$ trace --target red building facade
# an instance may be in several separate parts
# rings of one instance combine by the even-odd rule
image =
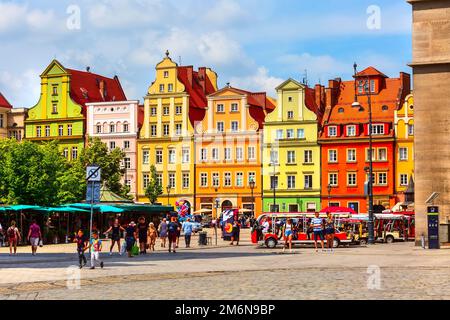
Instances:
[[[367,93],[370,93],[372,103],[373,173],[374,212],[380,212],[395,205],[396,201],[395,190],[395,147],[394,114],[396,109],[400,107],[405,96],[410,93],[410,74],[400,73],[400,78],[389,78],[374,68],[370,67],[356,74],[353,81],[330,80],[326,93],[326,106],[319,136],[319,144],[321,144],[322,168],[322,207],[333,206],[349,207],[360,213],[368,213],[368,203],[367,184],[369,172],[369,110]],[[351,107],[355,99],[361,104],[360,108]]]

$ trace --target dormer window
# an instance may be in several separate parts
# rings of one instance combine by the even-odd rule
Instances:
[[[356,126],[354,125],[348,125],[346,128],[347,132],[347,136],[351,137],[356,136]]]
[[[375,124],[373,125],[372,126],[372,135],[384,135],[385,133],[385,126],[382,124]]]
[[[335,126],[332,126],[328,127],[328,136],[331,137],[336,137],[337,135],[337,127]]]
[[[294,112],[292,111],[288,111],[287,114],[288,119],[293,119],[294,117]]]
[[[159,87],[160,94],[161,93],[163,93],[165,88],[164,84],[161,84]]]
[[[173,92],[173,84],[168,84],[168,92]]]
[[[168,71],[164,71],[164,78],[168,78],[169,76],[169,72]]]

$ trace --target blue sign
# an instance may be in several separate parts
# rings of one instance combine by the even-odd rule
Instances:
[[[89,203],[99,203],[101,198],[101,183],[99,182],[88,182],[87,187],[86,198],[86,202]]]

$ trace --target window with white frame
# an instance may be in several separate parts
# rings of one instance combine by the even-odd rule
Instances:
[[[408,124],[408,134],[409,136],[413,136],[414,134],[414,125],[412,124]]]
[[[128,158],[124,158],[124,165],[125,169],[131,169],[131,159],[127,157]]]
[[[217,113],[223,113],[224,111],[224,105],[222,104],[217,104],[217,108],[216,109]]]
[[[366,161],[369,161],[370,159],[370,153],[372,157],[373,162],[374,161],[376,161],[376,149],[372,149],[372,152],[370,152],[369,148],[366,148]]]
[[[332,126],[328,127],[328,136],[331,137],[336,137],[337,135],[337,127],[335,126]]]
[[[402,161],[407,161],[408,159],[408,148],[406,147],[400,147],[399,150],[399,160]]]
[[[129,132],[129,124],[125,122],[123,125],[123,132]]]
[[[352,172],[353,173],[347,173],[347,185],[350,186],[356,186],[357,184],[357,174]]]
[[[294,112],[292,111],[288,111],[287,114],[287,118],[289,119],[293,119],[294,117]]]
[[[357,161],[356,150],[357,149],[347,149],[347,162],[355,162]]]
[[[36,137],[41,137],[41,126],[37,126],[36,129]]]
[[[168,186],[173,189],[176,187],[176,178],[175,173],[169,173],[169,181]]]
[[[156,178],[157,176],[157,182],[159,186],[162,186],[163,184],[163,174],[161,173],[157,173]]]
[[[175,134],[178,136],[182,135],[182,125],[181,123],[177,123],[176,125],[175,123]]]
[[[237,172],[236,175],[236,187],[243,187],[244,185],[244,176],[243,172]]]
[[[378,185],[387,185],[387,173],[383,172],[379,172],[381,173],[378,173]]]
[[[283,131],[282,129],[278,129],[276,132],[276,139],[279,139],[277,140],[283,139]]]
[[[328,176],[328,184],[334,187],[338,186],[338,174],[336,173],[329,173]]]
[[[400,185],[403,186],[407,186],[408,184],[408,174],[400,174]]]
[[[176,115],[181,115],[182,113],[182,106],[176,106]]]
[[[237,121],[232,121],[231,124],[231,131],[234,132],[238,132],[239,128],[239,122]]]
[[[287,129],[286,131],[286,135],[287,139],[293,139],[295,138],[294,134],[294,130],[292,129]]]
[[[304,150],[304,163],[307,164],[312,164],[313,162],[313,151],[311,150]]]
[[[182,176],[182,188],[184,189],[188,189],[190,186],[190,173],[183,173]]]
[[[155,157],[156,155],[156,164],[162,164],[163,162],[163,151],[161,150],[156,150]]]
[[[149,187],[150,179],[150,175],[147,173],[143,173],[143,188],[146,189],[147,189],[148,185]]]
[[[219,149],[217,148],[213,148],[212,151],[212,160],[217,161],[219,160]]]
[[[219,173],[215,172],[213,173],[212,174],[212,186],[215,187],[219,187],[220,185],[220,178]]]
[[[296,176],[294,175],[288,175],[287,178],[287,188],[290,189],[295,189],[296,187]]]
[[[385,148],[379,148],[377,149],[378,153],[378,161],[387,161],[387,149]]]
[[[347,132],[347,136],[351,137],[356,136],[356,126],[354,125],[348,125],[346,128]]]
[[[168,92],[173,92],[173,84],[168,84]]]
[[[109,144],[109,148],[110,150],[114,150],[116,148],[116,144],[115,141],[110,141]]]
[[[237,161],[243,161],[244,158],[243,149],[242,147],[237,147],[236,150],[236,157]]]
[[[249,172],[248,175],[248,183],[249,185],[251,181],[255,182],[255,186],[256,184],[256,173],[254,172]]]
[[[248,159],[251,160],[256,160],[256,150],[254,146],[249,146],[247,152],[248,150]]]
[[[278,176],[272,176],[274,175],[270,176],[270,185],[272,190],[274,189],[278,189]]]
[[[157,114],[157,108],[156,107],[152,107],[151,109],[150,107],[150,115],[152,116],[156,116]]]
[[[270,155],[271,163],[279,164],[277,163],[279,163],[279,154],[277,150],[271,150]]]
[[[101,124],[97,124],[96,127],[96,133],[98,134],[102,133],[102,126]],[[59,128],[59,135],[62,136],[63,134],[63,126],[60,125]]]
[[[153,137],[157,136],[157,126],[155,125],[151,125],[151,136]]]
[[[72,160],[76,160],[78,157],[78,148],[76,147],[72,147]]]
[[[311,175],[305,175],[304,178],[304,189],[312,189],[313,187],[313,176]]]
[[[163,114],[164,116],[168,116],[170,113],[170,108],[169,106],[165,106],[164,108],[163,106]]]
[[[372,127],[372,135],[384,135],[385,133],[385,125],[383,124],[373,124]]]
[[[162,93],[163,93],[165,88],[164,84],[160,84],[159,88],[159,92]]]
[[[143,160],[143,164],[149,164],[149,160],[150,154],[149,150],[143,150],[142,155]]]
[[[297,129],[297,138],[300,139],[304,139],[305,137],[305,133],[304,129]]]
[[[168,71],[164,71],[164,78],[168,78],[169,76],[169,72]]]
[[[220,121],[221,122],[217,122],[217,132],[219,133],[223,133],[224,131],[224,122]]]
[[[207,161],[207,150],[206,148],[202,148],[200,154],[200,160],[203,161]]]
[[[201,173],[200,176],[201,187],[207,187],[208,185],[208,173]]]
[[[239,111],[238,104],[236,103],[232,103],[231,106],[231,112],[237,112]]]
[[[183,148],[182,151],[182,162],[185,163],[185,164],[190,162],[190,152],[189,148]]]
[[[232,157],[231,154],[231,148],[225,148],[224,151],[224,160],[229,161],[230,161]]]
[[[289,150],[287,152],[287,163],[290,164],[295,164],[296,162],[296,155],[295,151]]]
[[[225,172],[224,175],[224,186],[227,187],[231,187],[232,185],[231,173],[229,172]]]
[[[165,136],[169,136],[170,132],[170,129],[169,124],[164,124],[163,127],[163,135]]]
[[[126,140],[123,142],[123,148],[126,150],[130,149],[130,141]]]
[[[328,162],[331,163],[337,163],[338,161],[338,159],[337,150],[331,149],[333,150],[328,150]]]
[[[169,149],[168,156],[169,154],[169,164],[175,164],[176,162],[176,150],[174,149]]]
[[[72,126],[70,123],[67,127],[67,133],[68,131],[67,135],[69,136],[72,136]]]
[[[48,137],[50,136],[50,125],[46,125],[45,128],[45,136]]]

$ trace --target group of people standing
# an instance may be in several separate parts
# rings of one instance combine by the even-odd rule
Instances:
[[[10,221],[10,225],[6,231],[6,237],[9,244],[9,248],[10,252],[9,255],[17,255],[17,246],[22,240],[22,236],[14,220]],[[42,235],[41,230],[35,219],[33,219],[28,232],[26,240],[31,244],[32,255],[35,256],[37,251],[38,246],[42,246],[43,242],[42,241]],[[0,223],[0,233],[4,232],[2,227]]]

